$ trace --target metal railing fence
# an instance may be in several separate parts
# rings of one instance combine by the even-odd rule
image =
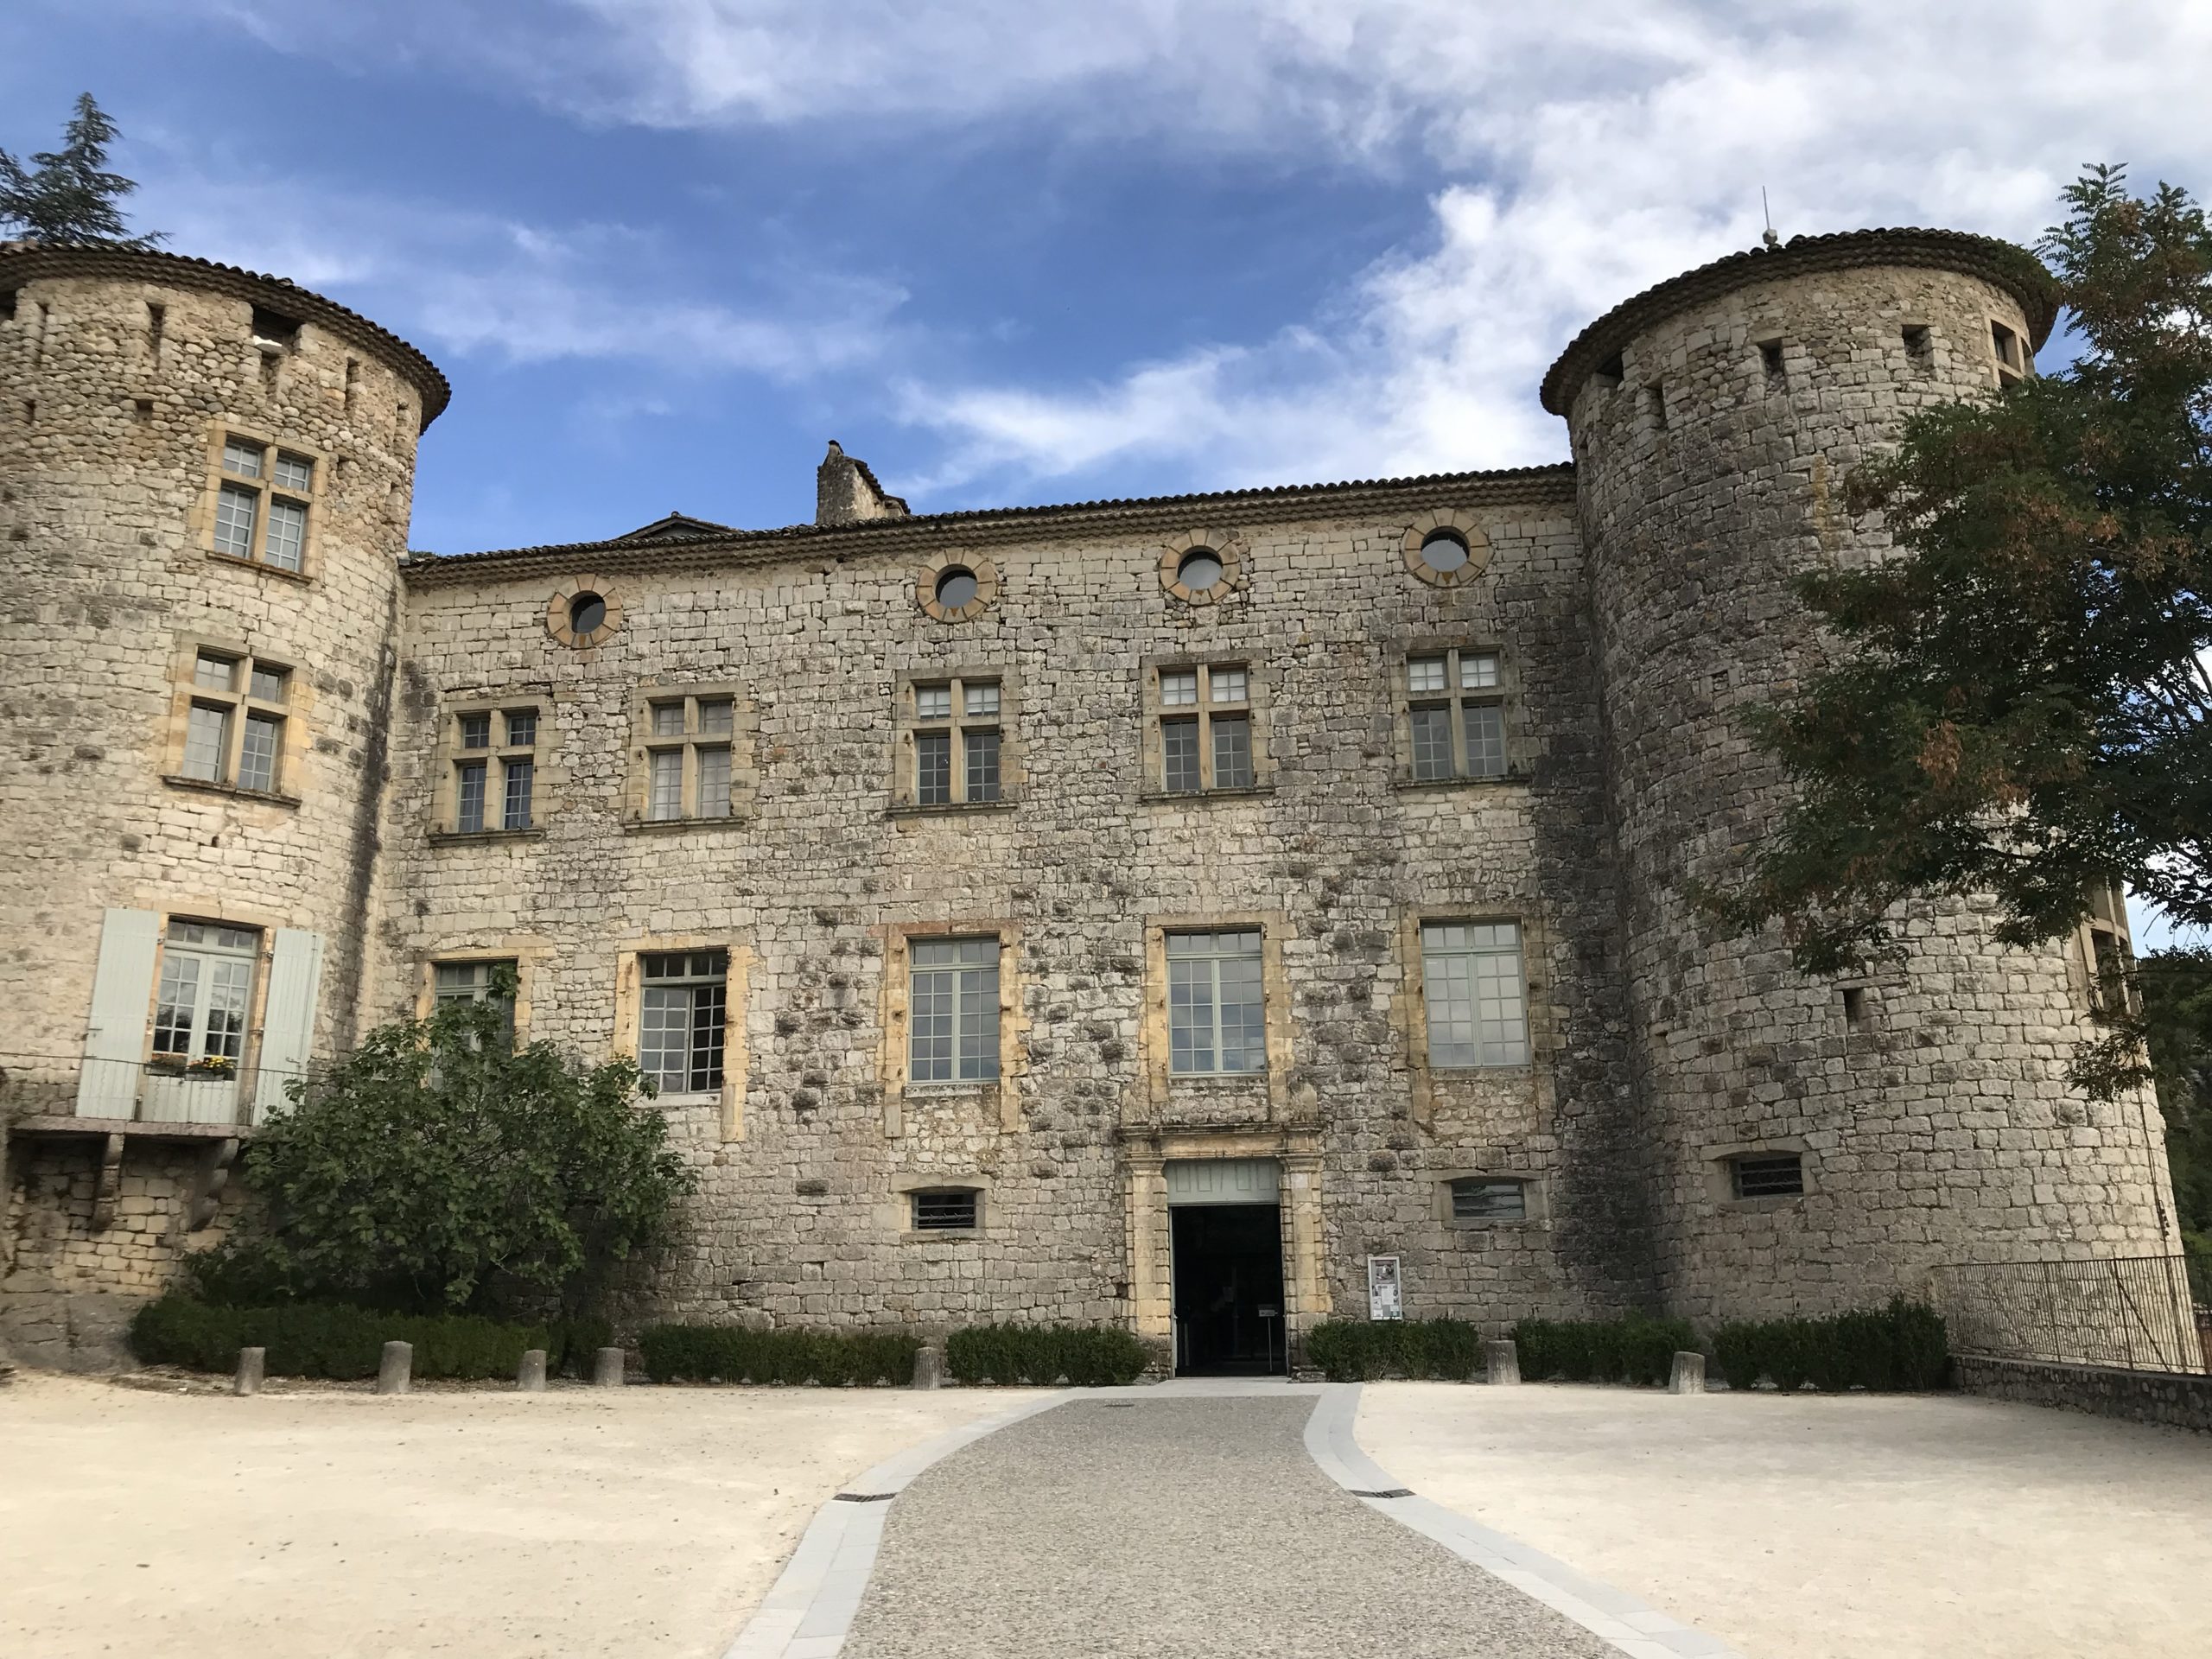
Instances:
[[[2205,1354],[2184,1258],[2178,1255],[1961,1264],[1936,1270],[1937,1294],[1954,1352],[1964,1356],[2079,1364],[2138,1370],[2197,1373],[2206,1370]]]
[[[12,1119],[30,1116],[73,1117],[146,1122],[252,1126],[287,1101],[286,1086],[304,1071],[178,1060],[134,1061],[0,1053],[0,1116]]]

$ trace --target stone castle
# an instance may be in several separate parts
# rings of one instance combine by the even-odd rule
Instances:
[[[1932,902],[1910,918],[1905,959],[1866,979],[1808,981],[1773,937],[1732,941],[1700,922],[1684,884],[1728,872],[1783,797],[1742,716],[1790,684],[1815,645],[1789,585],[1807,567],[1881,556],[1882,525],[1846,509],[1840,480],[1913,410],[2028,375],[2055,311],[2048,276],[2020,249],[1955,232],[1872,230],[1732,256],[1628,300],[1571,342],[1542,385],[1572,437],[1573,465],[1033,508],[916,514],[832,443],[810,525],[747,531],[677,514],[609,539],[435,557],[407,548],[416,448],[449,396],[429,359],[367,319],[283,281],[169,254],[13,246],[0,251],[0,531],[8,552],[0,868],[9,1003],[0,1334],[22,1357],[82,1363],[223,1224],[239,1150],[292,1077],[379,1023],[518,976],[514,1027],[585,1058],[637,1055],[702,1187],[628,1314],[804,1325],[1053,1319],[1125,1325],[1182,1369],[1276,1369],[1318,1319],[1368,1316],[1371,1300],[1486,1322],[1650,1307],[1704,1321],[1880,1300],[1950,1263],[2170,1250],[2169,1185],[2154,1106],[2086,1103],[2063,1073],[2091,1017],[2098,953],[2126,949],[2125,908],[2101,896],[2063,947],[2004,949],[1974,904]]]

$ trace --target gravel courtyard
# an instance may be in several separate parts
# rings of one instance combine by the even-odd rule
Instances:
[[[1903,1654],[1919,1659],[2203,1659],[2205,1586],[2212,1584],[2212,1437],[1964,1397],[1673,1396],[1650,1392],[1535,1385],[1510,1389],[1422,1383],[1376,1383],[1364,1389],[1356,1433],[1363,1448],[1405,1484],[1730,1643],[1752,1659],[1856,1659]]]

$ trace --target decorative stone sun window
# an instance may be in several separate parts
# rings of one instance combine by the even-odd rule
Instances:
[[[914,589],[915,604],[926,614],[938,621],[956,624],[974,620],[996,602],[1000,589],[1000,577],[994,562],[969,552],[951,551],[938,556],[918,572]]]
[[[1175,599],[1192,606],[1212,606],[1228,598],[1245,584],[1249,547],[1242,537],[1232,531],[1218,528],[1196,528],[1181,532],[1161,546],[1157,557],[1158,575],[1163,590]]]
[[[582,575],[563,582],[548,600],[545,615],[547,632],[557,643],[578,649],[588,649],[606,642],[620,626],[623,608],[614,584],[606,577]]]
[[[1408,528],[1401,542],[1405,569],[1421,582],[1436,588],[1450,588],[1472,582],[1485,573],[1491,556],[1489,540],[1472,514],[1458,509],[1438,509],[1421,513]]]

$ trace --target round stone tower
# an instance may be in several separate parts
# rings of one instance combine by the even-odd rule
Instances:
[[[0,1051],[14,1100],[51,1115],[219,1124],[255,1116],[289,1070],[352,1038],[360,985],[416,439],[448,398],[446,380],[418,351],[344,307],[281,280],[166,253],[0,245],[0,533],[10,585],[0,616],[7,684],[0,695],[0,919],[12,1017]]]
[[[1569,420],[1600,659],[1609,790],[1628,898],[1620,938],[1630,992],[1638,1103],[1649,1141],[1661,1291],[1669,1310],[1700,1320],[1847,1307],[1922,1287],[1931,1267],[1994,1259],[2162,1253],[2172,1248],[2164,1147],[2148,1097],[2094,1107],[2063,1083],[2066,1059],[2089,1025],[2088,938],[2031,952],[1998,946],[1983,908],[1930,901],[1907,919],[1905,961],[1859,980],[1812,981],[1795,971],[1777,933],[1731,940],[1700,923],[1683,886],[1740,874],[1742,855],[1788,798],[1780,772],[1748,736],[1742,715],[1786,692],[1814,659],[1814,631],[1789,583],[1801,570],[1881,557],[1888,543],[1878,518],[1854,518],[1843,505],[1841,480],[1917,407],[1992,393],[2004,378],[2026,373],[2055,317],[2052,281],[2028,253],[1993,239],[1929,231],[1873,231],[1815,238],[1723,259],[1630,299],[1578,336],[1546,377],[1544,404]]]

